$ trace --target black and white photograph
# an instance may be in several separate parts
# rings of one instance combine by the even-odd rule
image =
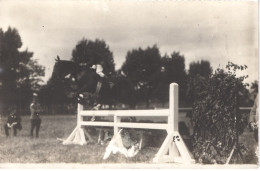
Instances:
[[[258,99],[259,75],[259,2],[255,0],[131,0],[0,0],[0,169],[185,169],[259,169]]]

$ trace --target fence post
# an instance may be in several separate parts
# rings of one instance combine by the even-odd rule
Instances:
[[[81,122],[83,119],[81,115],[81,111],[83,110],[83,105],[82,105],[78,103],[77,112],[77,127],[81,128],[79,127],[81,127]]]
[[[120,123],[121,121],[121,119],[119,115],[118,117],[115,113],[114,115],[114,135],[118,135],[117,134],[119,130],[118,131],[118,127],[117,123]]]
[[[178,132],[178,119],[179,121],[178,114],[178,106],[179,108],[178,100],[179,96],[178,85],[179,84],[173,83],[170,84],[169,99],[169,114],[168,121],[169,127],[168,132]]]

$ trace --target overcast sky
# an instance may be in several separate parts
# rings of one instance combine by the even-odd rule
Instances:
[[[34,53],[34,58],[38,59],[39,63],[46,67],[46,76],[44,80],[48,80],[52,71],[55,57],[58,55],[63,59],[71,59],[72,50],[78,42],[84,38],[94,40],[97,38],[105,40],[113,54],[116,65],[116,69],[120,68],[125,59],[127,51],[140,47],[144,48],[157,44],[160,50],[161,55],[170,54],[174,51],[178,51],[185,56],[186,70],[191,62],[203,59],[210,61],[214,69],[220,65],[223,69],[229,60],[237,64],[246,64],[249,68],[243,74],[249,74],[248,83],[258,79],[258,6],[257,1],[249,1],[245,2],[237,1],[147,1],[95,1],[79,0],[63,1],[59,0],[32,1],[28,0],[24,1],[14,1],[0,0],[0,27],[5,31],[10,26],[19,30],[23,43],[22,51],[27,48]]]

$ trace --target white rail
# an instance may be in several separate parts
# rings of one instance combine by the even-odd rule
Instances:
[[[159,116],[157,117],[164,116],[169,116],[169,109],[161,109],[157,110],[82,110],[79,115],[82,117],[83,116],[115,116],[113,115],[120,116],[130,116],[134,117],[143,116]]]

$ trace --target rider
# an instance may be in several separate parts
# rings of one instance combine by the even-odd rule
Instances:
[[[107,78],[107,77],[103,72],[104,61],[100,60],[102,61],[98,61],[97,58],[93,57],[89,57],[87,61],[84,62],[86,63],[81,63],[80,66],[87,67],[92,69],[95,70],[96,73],[102,78]],[[82,77],[84,74],[85,73],[82,73]]]
[[[95,70],[98,75],[102,78],[106,77],[104,73],[103,72],[103,68],[101,64],[94,64],[94,66],[93,64],[91,68]],[[103,63],[103,62],[102,61],[102,63]]]
[[[97,93],[99,91],[102,85],[102,82],[105,80],[107,80],[107,76],[103,73],[103,67],[104,63],[103,61],[99,61],[99,62],[95,59],[97,58],[91,57],[93,58],[89,58],[85,63],[81,63],[80,66],[84,68],[85,67],[89,68],[96,71],[94,72],[97,74],[98,82],[96,90]],[[87,79],[85,78],[86,70],[83,69],[81,73],[79,75],[77,79],[79,80],[80,79]],[[80,101],[83,97],[83,94],[79,94],[79,99]]]

